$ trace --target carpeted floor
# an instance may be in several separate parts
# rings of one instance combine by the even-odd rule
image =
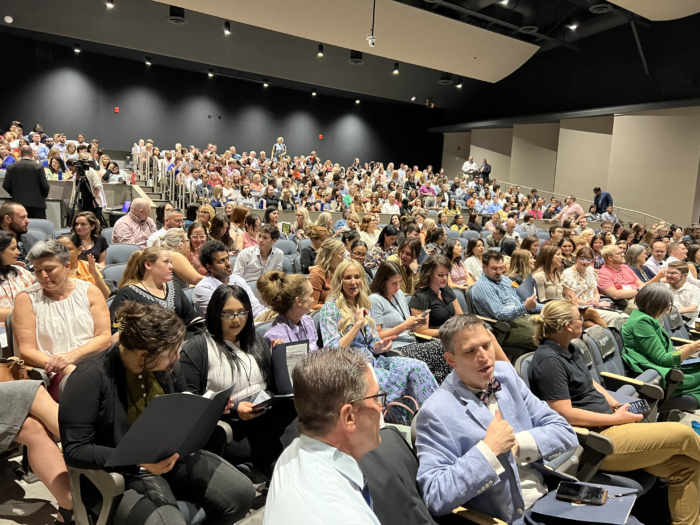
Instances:
[[[49,525],[54,523],[56,510],[56,503],[53,497],[41,482],[30,484],[25,483],[13,472],[18,468],[21,457],[0,460],[0,525],[20,524],[25,525]]]

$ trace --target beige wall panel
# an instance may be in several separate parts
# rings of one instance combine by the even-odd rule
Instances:
[[[464,163],[467,159],[469,155],[471,143],[471,132],[465,132],[461,133],[445,133],[443,136],[443,151],[441,167],[445,170],[445,172],[451,179],[459,173],[461,173],[461,169]]]
[[[700,12],[700,0],[609,0],[614,4],[633,12],[643,17],[653,21],[663,21],[672,20],[689,16]]]
[[[614,117],[614,122],[608,179],[608,189],[612,195],[616,206],[647,212],[669,221],[684,225],[689,224],[698,218],[694,212],[700,162],[700,107],[634,113]]]
[[[510,127],[500,129],[476,129],[472,131],[470,154],[474,157],[474,161],[481,167],[482,159],[486,158],[488,162],[492,167],[491,177],[501,181],[508,180],[511,168],[511,155],[513,136],[513,131]]]
[[[614,116],[610,116],[564,120],[560,124],[554,192],[566,195],[573,194],[579,199],[592,200],[594,196],[592,190],[596,185],[606,190],[608,183],[608,176]]]
[[[519,184],[547,191],[553,191],[557,159],[557,153],[559,138],[559,123],[551,124],[537,124],[515,125],[513,129],[513,137],[511,167],[509,181]]]

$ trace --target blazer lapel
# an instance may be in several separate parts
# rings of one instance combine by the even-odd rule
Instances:
[[[464,403],[467,414],[485,430],[487,429],[493,418],[493,417],[488,409],[465,384],[460,381],[454,370],[450,377],[452,380],[454,391]]]

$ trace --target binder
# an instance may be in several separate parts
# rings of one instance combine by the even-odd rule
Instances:
[[[305,358],[309,351],[309,340],[303,340],[290,343],[279,344],[272,349],[272,364],[277,393],[280,396],[293,394],[293,383],[291,378],[291,374],[294,368],[299,362]]]
[[[217,394],[211,399],[186,393],[169,394],[156,397],[136,420],[109,458],[105,467],[129,466],[156,463],[177,453],[183,458],[203,448],[209,440],[227,404],[233,390],[232,387]]]

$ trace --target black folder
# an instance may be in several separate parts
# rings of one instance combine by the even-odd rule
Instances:
[[[279,344],[272,349],[272,364],[277,393],[278,395],[283,396],[293,394],[293,386],[291,376],[293,369],[300,360],[309,353],[309,341],[307,339],[290,343]]]
[[[106,467],[127,466],[157,463],[177,453],[183,458],[204,447],[209,440],[227,404],[233,390],[233,386],[227,390],[220,392],[211,399],[185,393],[169,394],[156,397],[136,420],[114,451],[105,465]]]

